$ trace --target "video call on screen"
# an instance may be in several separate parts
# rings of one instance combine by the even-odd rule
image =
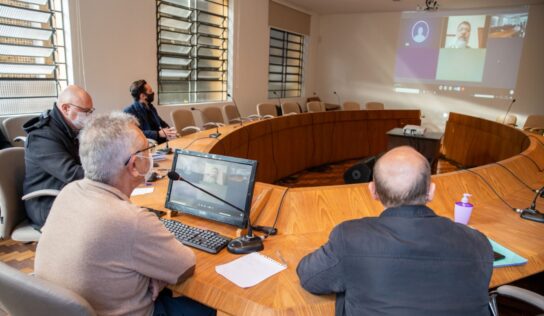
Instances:
[[[406,12],[402,14],[398,44],[395,72],[395,82],[400,83],[419,82],[440,85],[440,89],[449,89],[466,86],[486,87],[501,89],[515,89],[519,64],[521,56],[528,18],[527,8],[499,10],[493,13],[463,12],[459,13],[435,12],[436,13]]]
[[[188,181],[199,187],[204,189],[236,206],[245,211],[248,195],[248,189],[250,185],[252,170],[252,166],[243,164],[200,157],[182,155],[178,155],[175,168],[175,171]],[[211,196],[197,189],[182,181],[173,181],[169,201],[192,209],[193,214],[199,216],[232,223],[241,222],[244,216],[241,212]]]

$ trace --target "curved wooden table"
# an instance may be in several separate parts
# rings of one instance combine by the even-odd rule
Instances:
[[[334,161],[362,157],[378,153],[386,149],[385,132],[391,128],[419,122],[419,111],[387,111],[352,111],[304,114],[238,125],[232,125],[221,128],[222,137],[218,140],[205,137],[213,131],[205,131],[187,136],[170,143],[172,147],[196,150],[259,160],[258,180],[256,184],[254,198],[263,192],[270,191],[270,197],[254,224],[272,226],[284,193],[285,195],[277,225],[279,234],[266,240],[264,254],[276,259],[276,250],[280,250],[288,265],[288,269],[251,288],[245,289],[239,288],[215,272],[215,266],[238,258],[225,250],[215,256],[196,250],[197,262],[195,274],[186,282],[170,287],[177,292],[231,315],[334,315],[334,295],[316,296],[301,289],[295,269],[301,258],[324,243],[333,227],[342,221],[367,216],[378,216],[384,208],[372,199],[365,184],[302,188],[291,189],[266,183],[312,166]],[[527,207],[535,195],[505,168],[509,169],[532,188],[536,189],[544,185],[544,144],[544,137],[530,136],[519,130],[494,122],[452,113],[446,129],[442,152],[449,158],[468,166],[486,164],[470,169],[485,178],[508,203],[517,208]],[[544,270],[544,225],[521,219],[518,214],[508,208],[478,176],[467,170],[432,176],[437,186],[436,198],[428,205],[439,215],[453,218],[453,204],[466,192],[473,194],[472,201],[475,205],[470,224],[491,238],[528,259],[527,265],[494,269],[490,287],[507,283]],[[168,180],[158,181],[152,194],[133,197],[132,201],[139,205],[163,209]],[[234,237],[238,232],[233,227],[203,220],[187,215],[181,215],[175,218],[191,225],[214,230],[225,235]],[[171,160],[162,163],[163,168],[170,168]],[[542,211],[544,204],[541,199],[537,205]]]

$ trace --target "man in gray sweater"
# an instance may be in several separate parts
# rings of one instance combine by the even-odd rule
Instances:
[[[85,127],[80,136],[80,156],[86,178],[68,184],[55,200],[36,250],[35,269],[36,276],[54,282],[79,294],[87,300],[99,315],[166,315],[174,313],[180,315],[213,315],[214,311],[200,304],[184,298],[172,298],[164,291],[159,294],[166,283],[174,284],[182,281],[193,273],[195,262],[195,254],[175,239],[153,213],[131,203],[129,197],[134,188],[143,183],[145,175],[151,170],[153,163],[149,145],[135,118],[127,114],[115,113],[109,115],[96,117]]]

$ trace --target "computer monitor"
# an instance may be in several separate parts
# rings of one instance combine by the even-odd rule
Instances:
[[[194,187],[183,181],[175,181],[170,179],[165,204],[166,208],[199,217],[243,228],[247,226],[253,193],[257,165],[257,161],[233,157],[177,149],[174,153],[172,169],[187,181],[221,198],[243,210],[242,212]]]

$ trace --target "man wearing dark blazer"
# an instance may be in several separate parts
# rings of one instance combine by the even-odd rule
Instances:
[[[133,103],[125,108],[124,112],[132,115],[136,117],[140,125],[139,126],[146,138],[155,140],[160,144],[165,142],[167,139],[176,138],[176,132],[175,128],[170,128],[166,122],[160,118],[156,109],[153,105],[154,97],[155,95],[151,85],[144,80],[137,80],[132,83],[129,90],[134,101]]]
[[[369,184],[370,194],[387,208],[378,216],[345,221],[334,228],[327,243],[302,259],[297,268],[301,284],[307,290],[315,294],[325,294],[336,293],[336,315],[489,315],[488,302],[488,287],[492,272],[493,254],[489,241],[483,234],[467,226],[453,222],[447,218],[438,216],[424,204],[432,200],[436,186],[431,182],[429,162],[411,147],[398,147],[385,154],[376,164],[374,170],[374,181]]]

